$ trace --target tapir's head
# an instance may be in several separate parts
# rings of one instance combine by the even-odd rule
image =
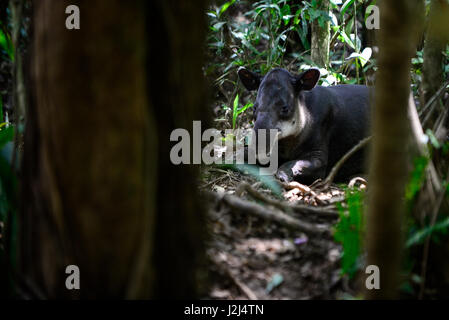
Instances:
[[[294,75],[284,69],[277,68],[270,71],[263,77],[244,68],[240,68],[238,72],[240,78],[244,86],[249,90],[258,90],[256,101],[254,105],[254,112],[255,122],[254,129],[272,129],[278,130],[278,139],[298,136],[305,125],[305,116],[300,97],[301,92],[313,89],[317,83],[320,75],[319,70],[315,69],[310,69],[298,75]]]

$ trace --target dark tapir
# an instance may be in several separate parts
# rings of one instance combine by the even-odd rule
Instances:
[[[238,72],[241,81],[248,90],[258,90],[256,101],[254,105],[255,129],[277,129],[279,142],[279,162],[280,166],[277,172],[277,177],[283,181],[290,181],[294,180],[304,183],[309,184],[319,178],[323,179],[329,172],[337,161],[349,151],[352,147],[369,134],[369,124],[370,120],[369,101],[370,91],[368,87],[360,85],[340,85],[325,87],[316,85],[320,76],[319,69],[310,69],[298,75],[294,75],[284,69],[273,69],[263,77],[242,67]],[[364,152],[360,151],[350,158],[340,170],[335,180],[342,181],[363,171],[364,163],[363,156]]]

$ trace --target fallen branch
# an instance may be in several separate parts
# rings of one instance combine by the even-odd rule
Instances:
[[[233,212],[238,213],[255,216],[263,219],[277,223],[291,230],[303,232],[311,236],[320,236],[330,232],[327,227],[323,225],[316,225],[298,220],[288,215],[277,209],[271,210],[261,205],[241,199],[236,196],[228,194],[220,194],[208,191],[204,193],[209,197],[213,199],[217,202],[222,203],[229,207]]]
[[[324,208],[316,207],[305,205],[293,205],[267,197],[262,194],[256,190],[246,182],[242,182],[238,188],[238,192],[245,191],[251,196],[256,199],[266,203],[275,207],[283,211],[290,212],[292,211],[305,214],[312,214],[316,216],[324,217],[337,218],[338,216],[338,212],[329,208]]]

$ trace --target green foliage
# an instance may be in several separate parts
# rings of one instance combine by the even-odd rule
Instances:
[[[229,7],[230,6],[234,3],[236,2],[236,0],[233,0],[229,1],[224,4],[223,4],[218,13],[219,16],[221,16]]]
[[[3,123],[3,101],[1,95],[0,96],[0,128],[2,127]]]
[[[409,222],[409,228],[408,237],[406,243],[407,248],[411,247],[415,245],[422,244],[427,237],[431,236],[434,241],[438,241],[438,235],[447,234],[449,227],[449,218],[446,217],[432,225],[425,226],[422,228],[418,229],[416,222],[412,221]],[[429,162],[429,158],[423,156],[415,159],[414,165],[406,191],[406,201],[407,199],[409,210],[412,206],[416,195],[421,188],[425,179],[425,171]],[[449,196],[449,181],[447,181],[445,186],[442,187],[445,188],[446,196]],[[436,148],[442,147],[439,143],[431,142]]]
[[[345,15],[343,14],[349,9],[352,4],[353,6],[354,0],[346,0],[344,4],[342,5],[341,10],[341,15]]]
[[[440,149],[441,147],[441,145],[438,140],[435,136],[431,129],[427,129],[426,132],[426,134],[428,137],[432,147],[436,149]]]
[[[0,50],[4,51],[8,56],[10,60],[14,61],[14,50],[12,42],[10,36],[4,30],[3,26],[0,21]]]
[[[5,122],[4,123],[3,114],[3,105],[1,97],[0,98],[0,150],[2,150],[8,142],[12,142],[14,137],[14,127]]]
[[[239,95],[237,94],[234,100],[233,107],[233,114],[232,125],[232,129],[235,129],[236,127],[236,121],[239,115],[246,111],[249,108],[253,107],[253,103],[249,102],[244,106],[240,108],[238,108],[239,102]]]
[[[412,201],[415,197],[418,192],[421,188],[425,179],[425,171],[427,166],[429,162],[429,158],[426,156],[421,156],[414,159],[414,165],[410,175],[409,181],[406,187],[405,197],[408,202]]]
[[[274,67],[285,67],[289,66],[292,71],[304,69],[303,64],[312,65],[309,55],[310,44],[308,39],[310,35],[310,23],[316,20],[321,25],[330,20],[333,33],[332,39],[338,39],[344,46],[338,50],[331,50],[331,69],[327,70],[333,77],[332,82],[327,79],[323,80],[324,84],[353,83],[360,83],[364,81],[365,73],[374,66],[375,61],[371,59],[372,48],[362,48],[360,36],[355,30],[356,20],[357,15],[363,8],[360,0],[353,1],[332,0],[330,13],[321,9],[317,0],[312,0],[299,2],[287,0],[263,0],[250,3],[240,0],[226,2],[221,6],[208,11],[209,25],[208,45],[215,59],[206,69],[206,73],[211,73],[219,69],[219,76],[216,80],[219,86],[226,82],[236,85],[233,79],[234,71],[238,66],[244,66],[264,74]],[[299,37],[303,50],[295,51],[285,58],[287,44],[295,42],[294,34]],[[247,10],[239,13],[238,18],[227,16],[228,8],[236,5],[240,6],[236,10]],[[346,76],[356,70],[356,78],[352,79]]]
[[[341,243],[343,248],[342,261],[342,273],[346,274],[351,278],[353,277],[358,269],[358,261],[361,254],[362,242],[364,231],[363,210],[364,192],[357,189],[346,189],[345,191],[346,207],[340,203],[337,204],[337,208],[339,213],[340,219],[334,230],[334,237],[335,241]]]
[[[407,203],[408,201],[409,207],[413,205],[413,201],[417,193],[421,189],[426,177],[425,175],[427,167],[431,158],[432,158],[433,150],[441,149],[443,155],[448,154],[449,143],[441,144],[430,129],[426,129],[426,135],[429,141],[428,146],[429,151],[427,155],[419,156],[414,159],[413,168],[410,174],[409,181],[406,187],[405,196]]]
[[[14,269],[16,260],[17,224],[16,213],[18,201],[17,200],[17,178],[9,161],[4,155],[8,155],[10,152],[3,152],[11,145],[14,134],[13,127],[4,127],[0,131],[0,216],[0,222],[4,223],[3,234],[4,238],[0,239],[3,244],[0,248],[0,269],[5,268],[8,264]],[[0,278],[5,277],[7,279],[0,279],[0,283],[4,283],[2,284],[10,287],[12,279],[7,277],[7,273],[1,273]],[[6,245],[8,246],[8,251],[4,250]],[[8,238],[4,237],[9,234]]]
[[[331,12],[321,10],[319,0],[307,0],[300,2],[289,0],[262,0],[251,2],[240,0],[230,0],[217,7],[212,7],[207,12],[209,27],[207,42],[210,58],[205,70],[207,76],[213,75],[217,86],[221,88],[221,92],[225,92],[225,108],[231,110],[232,121],[232,128],[236,129],[238,116],[251,107],[249,103],[240,108],[232,107],[238,94],[240,101],[247,96],[237,84],[236,70],[239,66],[244,66],[263,75],[275,67],[282,67],[297,73],[311,67],[317,67],[310,61],[310,24],[316,20],[321,25],[330,20],[332,33],[332,47],[340,49],[331,50],[331,66],[327,69],[320,69],[321,76],[320,84],[325,86],[344,83],[353,84],[366,82],[366,72],[375,67],[375,61],[371,59],[372,50],[368,47],[362,48],[360,35],[355,31],[356,18],[363,8],[359,0],[353,1],[331,0]],[[290,54],[286,55],[288,43],[292,45],[293,50]],[[339,40],[341,44],[337,46]]]
[[[15,214],[17,206],[17,179],[10,161],[11,150],[14,138],[14,127],[3,122],[3,109],[2,100],[0,96],[0,222],[3,222],[5,229],[9,227],[11,230],[7,230],[11,237],[9,241],[11,256],[7,257],[3,246],[0,246],[0,262],[4,265],[9,261],[15,262],[15,255],[14,257],[16,240],[15,223],[16,221]],[[0,242],[5,242],[4,237]]]
[[[286,41],[288,32],[294,30],[294,26],[290,25],[290,21],[294,17],[291,6],[284,0],[263,0],[251,4],[251,10],[244,13],[242,18],[243,22],[230,21],[223,14],[229,6],[239,1],[231,1],[226,3],[220,8],[208,11],[210,30],[208,41],[209,47],[215,51],[215,53],[220,55],[225,51],[230,54],[229,59],[230,63],[227,62],[223,72],[227,72],[232,67],[244,65],[250,67],[258,64],[263,74],[273,67],[282,65],[282,58],[285,52]],[[299,23],[299,19],[294,20]]]
[[[425,239],[433,234],[434,235],[443,234],[447,234],[449,229],[449,217],[441,220],[437,222],[432,226],[427,226],[421,229],[411,233],[409,237],[406,242],[406,247],[408,248],[414,245],[421,244],[423,243]],[[434,237],[434,241],[438,239],[437,237]]]

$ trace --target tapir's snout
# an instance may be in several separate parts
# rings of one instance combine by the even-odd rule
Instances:
[[[272,148],[281,131],[280,129],[275,126],[276,125],[269,120],[273,119],[269,116],[259,116],[255,123],[254,128],[255,140],[257,148],[257,153],[261,155],[268,155]]]
[[[257,133],[257,130],[264,129],[273,129],[274,126],[272,114],[271,116],[269,112],[258,112],[254,125],[254,131],[255,129]]]

